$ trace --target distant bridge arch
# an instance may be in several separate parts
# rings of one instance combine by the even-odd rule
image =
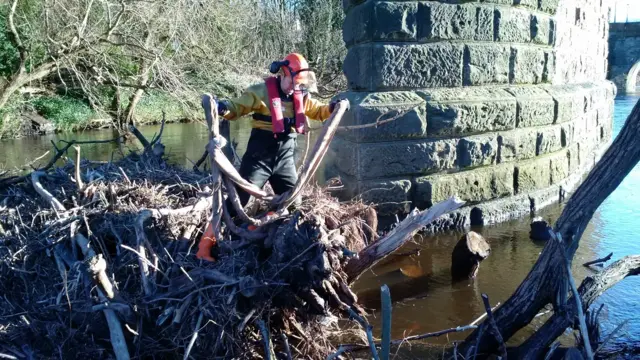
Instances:
[[[640,21],[633,23],[615,23],[610,25],[609,44],[609,79],[615,83],[620,92],[637,92],[638,76],[640,73]]]

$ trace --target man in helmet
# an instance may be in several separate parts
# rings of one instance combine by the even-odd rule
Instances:
[[[249,87],[240,97],[220,101],[218,105],[219,115],[228,120],[234,120],[246,115],[252,114],[252,129],[246,152],[243,157],[239,171],[241,177],[261,188],[268,180],[276,194],[281,194],[293,188],[297,180],[297,175],[294,159],[294,152],[297,134],[304,133],[306,118],[319,121],[324,121],[329,118],[335,105],[335,101],[327,105],[309,97],[308,89],[315,85],[306,59],[301,54],[291,53],[282,60],[273,62],[270,68],[270,72],[277,75],[266,79],[262,82]],[[238,187],[239,196],[243,207],[248,202],[250,195]],[[233,215],[233,206],[228,206]]]
[[[218,114],[229,121],[251,114],[253,119],[251,135],[238,173],[245,179],[261,189],[268,180],[276,194],[281,194],[293,188],[298,180],[294,159],[297,134],[304,133],[306,119],[325,121],[330,117],[336,103],[323,104],[309,96],[308,90],[315,86],[313,76],[304,57],[296,53],[291,53],[282,60],[273,62],[270,67],[270,72],[277,75],[266,78],[263,82],[250,86],[240,97],[218,101]],[[211,250],[216,243],[210,223],[198,245],[197,258],[212,261]],[[247,205],[250,195],[239,187],[237,188],[242,206]],[[227,206],[232,217],[236,216],[234,207],[228,201]]]

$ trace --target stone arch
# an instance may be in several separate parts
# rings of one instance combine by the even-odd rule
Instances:
[[[638,76],[640,72],[640,61],[637,61],[632,67],[628,73],[626,77],[626,80],[625,89],[627,93],[631,93],[636,92],[638,79]]]

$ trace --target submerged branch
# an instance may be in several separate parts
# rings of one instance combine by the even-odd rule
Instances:
[[[434,205],[430,208],[421,212],[415,211],[410,214],[388,234],[380,239],[372,243],[361,251],[357,257],[348,262],[345,271],[349,277],[349,282],[355,281],[359,275],[402,246],[416,232],[441,216],[457,209],[463,206],[464,202],[454,197],[452,197],[444,201]]]
[[[640,255],[634,255],[625,257],[615,262],[604,269],[600,272],[584,279],[578,290],[583,311],[586,311],[600,295],[628,276],[640,275]],[[517,348],[517,352],[523,358],[534,359],[544,354],[544,350],[548,348],[558,337],[562,335],[566,328],[573,327],[577,320],[578,310],[576,306],[577,302],[569,302],[567,307],[556,311],[546,322],[540,329]]]
[[[613,253],[609,253],[606,257],[601,258],[591,261],[584,263],[583,266],[588,267],[592,265],[599,264],[601,264],[610,260],[613,255]]]

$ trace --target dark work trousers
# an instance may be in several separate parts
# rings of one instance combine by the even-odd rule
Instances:
[[[294,158],[294,153],[297,142],[295,133],[287,134],[278,134],[277,138],[274,138],[274,134],[270,131],[256,129],[252,129],[249,141],[239,169],[239,174],[246,180],[260,188],[268,181],[277,195],[281,194],[293,188],[297,181],[297,173]],[[236,186],[242,206],[246,205],[251,195],[237,186]],[[237,213],[229,201],[227,206],[233,218]]]

